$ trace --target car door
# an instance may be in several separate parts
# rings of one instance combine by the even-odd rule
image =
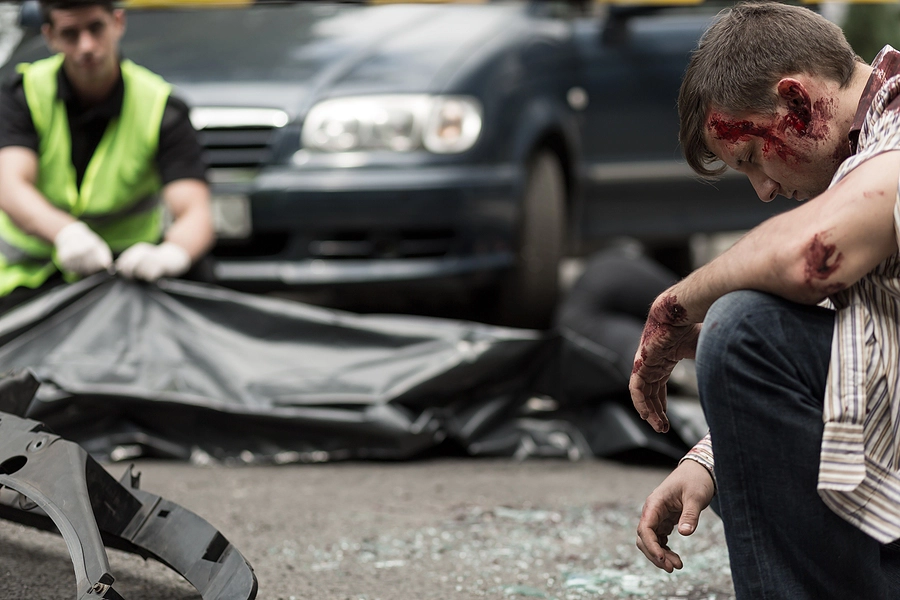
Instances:
[[[582,247],[615,236],[633,236],[642,239],[684,240],[693,232],[749,227],[762,218],[749,185],[740,188],[738,210],[722,201],[721,190],[697,181],[681,156],[678,141],[677,91],[691,52],[721,5],[668,7],[608,7],[605,14],[580,17],[575,24],[574,35],[581,58],[583,94],[580,165],[581,201],[577,207],[575,234]]]
[[[708,19],[691,13],[671,13],[659,8],[623,8],[612,6],[605,17],[582,17],[576,24],[576,41],[583,60],[584,84],[588,102],[584,110],[584,135],[583,144],[585,167],[588,175],[605,165],[627,162],[670,162],[678,156],[676,100],[679,86],[689,55]]]

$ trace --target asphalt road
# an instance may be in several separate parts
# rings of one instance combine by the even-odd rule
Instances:
[[[549,599],[626,598],[726,600],[733,596],[721,523],[710,511],[705,512],[698,533],[671,541],[686,561],[685,570],[669,575],[652,567],[634,547],[634,532],[643,499],[666,475],[667,469],[597,460],[575,462],[442,459],[401,463],[355,463],[278,467],[203,467],[161,462],[138,462],[143,488],[176,502],[204,517],[222,532],[254,566],[258,579],[260,600],[424,600],[545,598]],[[45,600],[76,598],[72,565],[61,537],[0,520],[0,598]],[[126,599],[199,600],[199,594],[179,576],[158,563],[110,549],[109,558],[117,589]],[[118,463],[107,468],[117,479],[126,467]]]

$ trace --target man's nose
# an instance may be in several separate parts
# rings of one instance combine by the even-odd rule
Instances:
[[[759,198],[764,202],[771,202],[777,195],[780,188],[776,182],[763,174],[758,174],[750,176],[751,183]]]
[[[85,53],[92,52],[96,45],[96,40],[89,30],[84,30],[80,32],[78,43],[78,48],[81,53]]]

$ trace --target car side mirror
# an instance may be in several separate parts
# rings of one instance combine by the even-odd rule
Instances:
[[[18,25],[23,29],[39,32],[43,23],[43,19],[38,0],[26,0],[21,5],[18,18]]]

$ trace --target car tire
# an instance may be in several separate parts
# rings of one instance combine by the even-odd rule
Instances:
[[[544,329],[551,326],[559,294],[559,264],[564,252],[566,226],[565,209],[566,189],[565,178],[559,158],[552,152],[544,150],[535,154],[529,162],[526,183],[520,216],[515,266],[504,275],[495,296],[493,321],[508,326]]]

